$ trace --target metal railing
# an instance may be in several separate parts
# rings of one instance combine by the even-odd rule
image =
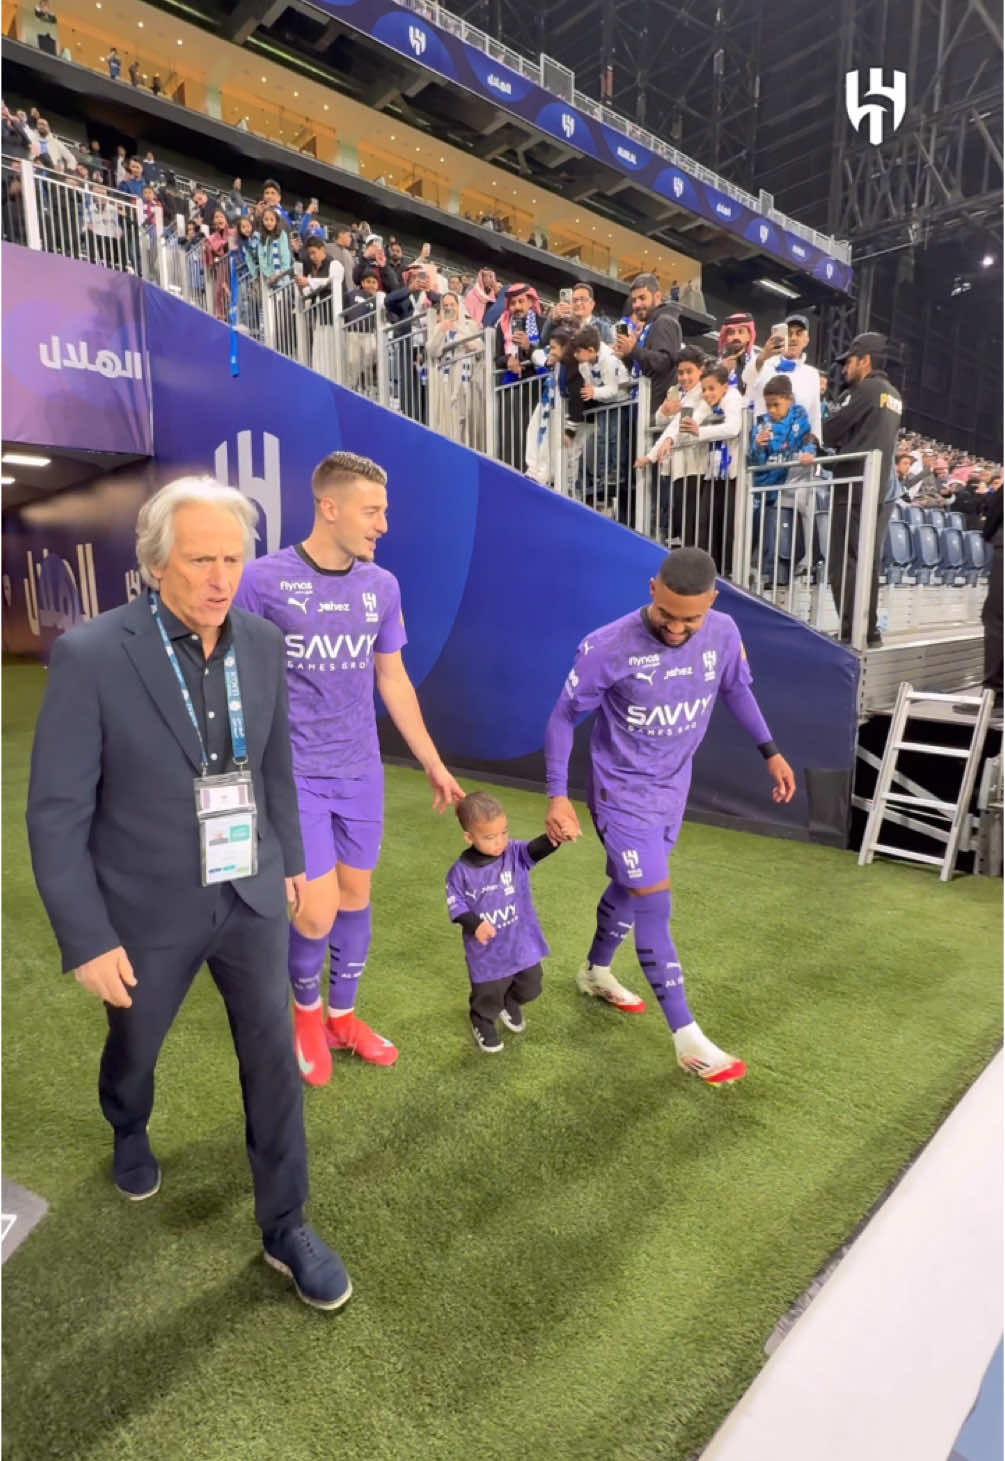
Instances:
[[[635,140],[655,154],[759,214],[761,210],[760,199],[688,157],[645,129],[576,89],[574,73],[544,53],[540,53],[536,62],[524,57],[458,17],[434,0],[396,0],[399,4],[466,42],[548,91],[573,105],[584,114]],[[850,242],[833,238],[807,226],[773,208],[769,216],[785,229],[812,243],[826,253],[846,263],[852,262]]]
[[[880,503],[881,453],[874,452],[818,458],[812,467],[747,466],[745,454],[738,479],[743,481],[737,530],[740,553],[738,583],[825,633],[834,635],[861,652],[866,649],[878,591],[871,565],[882,546],[876,540]],[[784,482],[764,482],[764,476],[784,470]]]
[[[148,239],[159,227],[152,211],[149,215],[141,199],[97,184],[58,174],[36,163],[4,158],[0,164],[2,176],[2,239],[124,272],[140,273]]]

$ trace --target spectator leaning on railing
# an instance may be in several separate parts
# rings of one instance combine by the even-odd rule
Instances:
[[[791,482],[797,473],[784,463],[792,463],[801,468],[810,468],[815,460],[819,443],[804,405],[795,400],[791,375],[778,374],[766,382],[763,388],[764,412],[756,417],[753,440],[748,459],[754,468],[753,480],[755,487],[778,486]],[[757,493],[757,506],[763,511],[764,521],[762,565],[777,584],[788,580],[789,563],[775,571],[775,556],[781,510],[790,508],[794,510],[791,568],[795,570],[800,556],[796,539],[800,520],[803,526],[807,559],[811,565],[815,555],[815,487],[806,487],[783,493]],[[755,516],[755,539],[761,535]]]
[[[680,439],[683,444],[689,436],[709,445],[709,453],[698,511],[698,544],[711,554],[724,577],[731,577],[735,513],[735,483],[739,453],[742,449],[742,437],[744,402],[737,389],[729,384],[729,373],[723,364],[706,365],[701,377],[702,407],[694,417],[680,421]]]
[[[702,477],[707,464],[708,448],[696,438],[681,440],[682,421],[697,414],[702,406],[701,374],[707,363],[704,353],[696,347],[684,345],[677,366],[677,384],[671,387],[655,415],[656,424],[668,423],[652,447],[638,458],[636,467],[659,464],[661,477],[669,477],[670,489],[658,492],[659,510],[655,527],[661,543],[680,542],[688,546],[698,546],[697,519]]]

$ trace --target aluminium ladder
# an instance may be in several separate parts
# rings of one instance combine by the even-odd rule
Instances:
[[[900,685],[858,859],[860,867],[871,863],[876,853],[940,867],[940,881],[951,880],[959,853],[970,844],[971,819],[970,806],[993,706],[994,694],[989,688],[972,695],[916,691],[908,681]],[[905,733],[912,706],[938,703],[974,711],[974,721],[959,720],[960,726],[972,725],[972,735],[968,747],[954,747],[905,739]],[[947,801],[923,794],[926,789],[905,777],[896,764],[901,751],[959,759],[963,762],[961,783],[956,801]],[[946,845],[942,856],[894,846],[879,840],[883,821],[891,819]],[[910,789],[904,792],[891,790],[894,781]]]

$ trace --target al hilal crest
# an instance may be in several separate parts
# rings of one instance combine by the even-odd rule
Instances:
[[[862,120],[869,119],[868,140],[873,145],[879,145],[900,127],[906,111],[906,73],[898,70],[891,71],[892,85],[884,85],[884,72],[882,67],[870,67],[868,74],[868,88],[865,94],[865,101],[861,99],[859,70],[845,73],[845,101],[847,114],[854,129],[860,132]],[[889,117],[889,128],[884,126]]]

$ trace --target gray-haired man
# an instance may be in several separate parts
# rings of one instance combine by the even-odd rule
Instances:
[[[307,1175],[301,1084],[292,1046],[286,973],[287,903],[297,904],[305,881],[289,742],[284,648],[275,625],[231,607],[245,561],[253,551],[254,509],[241,494],[207,479],[184,479],[161,489],[140,511],[136,553],[147,589],[139,598],[70,631],[55,643],[34,742],[27,819],[34,874],[67,970],[107,1005],[108,1029],[99,1078],[100,1106],[114,1133],[114,1177],[120,1191],[135,1202],[156,1194],[162,1175],[146,1134],[154,1099],[154,1069],[161,1045],[197,972],[205,961],[224,999],[239,1063],[256,1210],[268,1263],[292,1277],[302,1299],[318,1308],[338,1309],[352,1290],[341,1260],[303,1222]]]

